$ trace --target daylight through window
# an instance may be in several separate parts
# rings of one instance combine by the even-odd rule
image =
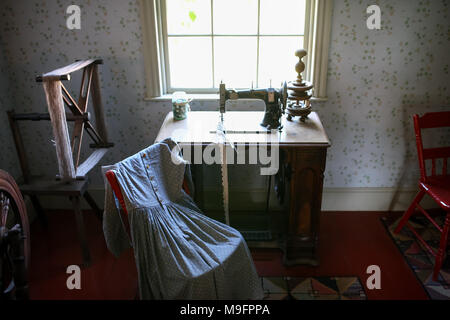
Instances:
[[[295,75],[294,67],[297,61],[294,52],[298,49],[304,47],[306,0],[168,0],[160,1],[161,35],[163,54],[163,69],[167,93],[181,89],[192,92],[216,92],[221,80],[229,87],[241,88],[256,87],[279,86],[283,81],[292,79]]]

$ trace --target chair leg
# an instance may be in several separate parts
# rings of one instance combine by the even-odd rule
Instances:
[[[48,227],[48,220],[45,212],[41,205],[39,200],[37,196],[33,195],[30,195],[30,199],[35,210],[38,218],[44,229],[47,229]]]
[[[76,219],[77,229],[78,236],[82,252],[83,260],[83,264],[85,267],[89,267],[91,263],[91,259],[90,252],[88,246],[86,235],[85,227],[84,226],[83,215],[80,204],[80,197],[71,197],[71,201],[72,201]]]
[[[90,194],[87,191],[84,193],[84,197],[90,206],[94,211],[98,219],[101,221],[103,220],[103,214],[102,210],[98,207],[95,201]]]
[[[446,249],[448,240],[448,236],[450,225],[450,212],[448,213],[447,214],[446,219],[444,224],[440,242],[440,246],[437,253],[433,275],[433,280],[436,281],[438,280],[439,273],[443,263],[444,257],[446,253]]]
[[[420,191],[416,196],[410,206],[405,213],[394,231],[395,234],[397,234],[401,231],[408,221],[413,213],[415,209],[417,204],[421,201],[425,194],[424,190],[420,190]]]

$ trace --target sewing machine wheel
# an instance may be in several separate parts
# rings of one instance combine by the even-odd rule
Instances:
[[[0,299],[28,299],[27,277],[26,272],[29,264],[30,256],[29,224],[25,204],[18,186],[10,175],[4,171],[0,170],[0,290]]]

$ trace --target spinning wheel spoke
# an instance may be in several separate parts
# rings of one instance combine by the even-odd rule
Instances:
[[[11,262],[9,255],[9,246],[6,242],[6,234],[9,230],[7,224],[9,215],[10,207],[10,200],[8,196],[4,193],[0,191],[0,238],[1,236],[0,244],[3,249],[3,251],[0,258],[2,262],[0,268],[1,280],[1,284],[0,289],[3,294],[7,294],[13,290],[14,284],[12,280],[12,274],[13,272]]]
[[[0,224],[1,227],[6,228],[7,225],[8,215],[10,205],[10,201],[8,197],[2,192],[0,194],[0,208],[1,220],[0,218],[1,226]]]
[[[13,178],[5,172],[0,169],[0,299],[28,299],[27,272],[27,268],[29,260],[29,228],[27,215],[25,205],[19,189]]]

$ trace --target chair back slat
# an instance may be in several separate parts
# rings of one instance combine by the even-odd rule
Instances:
[[[447,162],[450,157],[450,147],[430,148],[424,150],[423,145],[421,130],[426,129],[449,127],[450,129],[450,111],[446,112],[440,112],[428,113],[421,117],[418,114],[414,115],[414,124],[419,163],[421,175],[421,181],[425,181],[427,177],[427,173],[426,169],[425,160],[432,160],[432,176],[436,176],[436,159],[443,159],[442,175],[447,175]]]
[[[419,124],[421,129],[437,128],[444,127],[450,127],[450,112],[436,112],[432,113],[428,113],[423,116],[419,118]]]
[[[450,158],[450,147],[443,147],[441,148],[437,148],[423,149],[423,154],[424,160],[435,159],[441,159]]]

